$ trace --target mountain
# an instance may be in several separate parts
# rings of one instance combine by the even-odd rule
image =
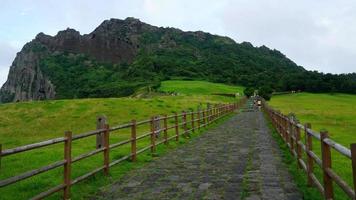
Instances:
[[[125,20],[115,19],[106,20],[91,33],[82,35],[73,28],[58,32],[54,37],[40,33],[31,42],[27,43],[17,55],[11,66],[7,81],[0,90],[0,102],[7,102],[61,98],[112,97],[131,95],[138,88],[145,86],[157,87],[161,81],[173,78],[196,79],[248,86],[257,86],[268,85],[277,90],[283,90],[298,89],[314,91],[321,91],[338,90],[339,83],[347,79],[346,88],[352,92],[356,91],[352,86],[355,82],[355,75],[326,75],[316,72],[309,72],[289,59],[279,51],[270,49],[265,46],[255,47],[248,42],[238,43],[229,38],[210,34],[201,31],[193,32],[185,32],[178,29],[152,26],[134,18],[126,18]]]

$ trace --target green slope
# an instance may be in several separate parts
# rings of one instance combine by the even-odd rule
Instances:
[[[183,94],[198,94],[207,95],[217,93],[223,93],[234,94],[238,93],[243,94],[243,89],[245,88],[238,86],[231,86],[223,84],[207,82],[205,81],[187,81],[175,80],[171,80],[169,81],[163,81],[161,84],[160,91],[169,92],[175,92]]]
[[[312,124],[312,128],[317,131],[324,129],[328,130],[330,138],[348,148],[351,143],[356,143],[356,137],[355,133],[356,129],[356,95],[338,94],[323,94],[301,93],[296,94],[282,95],[274,96],[269,104],[286,114],[291,113],[295,113],[302,123],[308,122]],[[333,169],[345,180],[347,180],[348,184],[352,186],[352,180],[351,161],[338,153],[332,150]],[[335,185],[337,189],[337,199],[347,199],[341,190]],[[320,158],[320,144],[314,140],[314,149],[318,154]],[[318,172],[320,180],[322,180],[320,170]]]
[[[212,95],[193,94],[190,90],[189,95],[168,96],[156,96],[152,98],[122,98],[62,100],[16,103],[4,104],[0,105],[0,143],[4,149],[64,136],[64,131],[69,130],[76,134],[96,129],[96,115],[105,114],[108,118],[110,126],[116,125],[128,122],[132,119],[143,120],[157,114],[172,114],[183,110],[194,109],[201,103],[209,103],[235,102],[235,98]],[[2,179],[55,162],[63,158],[63,143],[36,150],[2,158],[2,163],[0,177]],[[62,167],[52,171],[18,183],[10,187],[0,188],[0,199],[27,199],[62,182]],[[152,158],[144,155],[139,157],[138,163],[134,165],[128,161],[113,168],[110,174],[112,179],[104,178],[101,174],[73,187],[73,199],[85,198],[86,194],[96,192],[99,186],[107,185],[114,179],[119,177],[130,169],[141,165]],[[102,165],[102,154],[98,154],[92,158],[73,165],[73,177],[77,177]],[[95,144],[95,137],[73,142],[73,156],[94,150]],[[110,136],[111,143],[127,140],[130,136],[130,129],[113,132]],[[130,146],[126,145],[111,151],[110,159],[117,159],[130,153]],[[200,88],[207,92],[210,87],[221,88],[221,92],[230,91],[232,87],[214,83],[200,82]],[[139,149],[148,145],[150,139],[146,138],[137,144]],[[151,129],[146,125],[138,129],[138,135],[145,133]],[[186,82],[174,81],[178,85],[186,85]],[[169,137],[174,134],[174,130],[168,132]],[[168,123],[171,127],[174,122],[169,119]],[[173,142],[168,147],[174,147],[177,143]],[[59,199],[58,194],[51,199]],[[219,92],[219,88],[213,90]],[[177,89],[180,93],[183,91]]]

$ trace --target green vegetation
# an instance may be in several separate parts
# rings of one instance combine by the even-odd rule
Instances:
[[[268,120],[268,125],[270,129],[272,132],[272,136],[277,142],[282,152],[282,159],[288,169],[289,173],[293,176],[293,179],[302,193],[303,195],[303,199],[308,200],[323,200],[322,196],[319,192],[315,187],[309,187],[306,182],[307,178],[305,172],[297,167],[297,163],[296,159],[292,155],[287,145],[283,140],[282,138],[273,126],[270,120]],[[267,115],[264,116],[268,119]]]
[[[294,94],[273,96],[270,105],[275,108],[280,110],[285,114],[292,113],[296,114],[297,118],[303,123],[308,122],[312,124],[312,129],[318,131],[324,129],[328,130],[331,139],[349,148],[350,143],[356,142],[356,136],[354,133],[356,129],[356,123],[354,119],[356,118],[356,95],[338,94],[322,94],[300,93]],[[352,180],[351,161],[332,149],[333,170],[345,180],[351,186],[353,185]],[[336,199],[347,199],[339,187],[335,185],[336,191]],[[314,140],[314,150],[320,157],[320,143]],[[320,168],[316,168],[318,177],[321,180]]]
[[[41,61],[41,69],[43,73],[50,77],[51,82],[56,86],[56,98],[60,99],[104,97],[117,97],[128,96],[134,93],[137,88],[147,85],[153,84],[153,80],[144,81],[144,79],[138,80],[133,79],[128,82],[125,78],[126,74],[122,73],[127,67],[127,65],[105,64],[94,61],[87,56],[80,54],[56,53],[55,55],[49,56]]]
[[[250,97],[254,95],[255,89],[251,87],[246,87],[248,88],[245,88],[243,92],[245,93],[243,94],[247,97]]]
[[[232,102],[237,100],[229,97],[210,95],[200,95],[188,91],[189,95],[169,96],[157,96],[145,99],[133,98],[82,99],[72,100],[62,100],[16,103],[0,104],[0,141],[4,149],[64,136],[64,131],[71,130],[73,135],[96,129],[96,116],[102,114],[107,115],[110,127],[128,122],[132,119],[143,120],[157,114],[171,114],[185,110],[195,110],[199,104],[208,102],[213,103]],[[8,177],[52,163],[63,158],[63,143],[44,148],[2,158],[0,180]],[[62,182],[62,167],[4,188],[0,188],[0,199],[27,199]],[[130,169],[141,166],[153,158],[148,154],[143,154],[135,164],[127,161],[112,168],[110,178],[104,177],[100,174],[89,179],[73,187],[73,199],[80,199],[94,193],[100,187],[108,184],[125,173]],[[73,164],[72,178],[78,177],[102,165],[102,154],[98,154],[93,157]],[[73,157],[95,149],[95,136],[73,142]],[[110,143],[116,143],[130,138],[130,129],[119,130],[110,134]],[[130,153],[130,146],[126,145],[112,150],[110,154],[110,160],[117,159]],[[138,135],[145,133],[150,129],[148,124],[138,127]],[[137,143],[139,149],[148,145],[149,139],[147,138]],[[221,87],[222,91],[232,91],[231,87],[218,84],[215,88]],[[171,141],[167,149],[173,148],[180,143]],[[214,88],[214,84],[201,82],[200,84],[210,88]],[[58,199],[61,194],[53,195],[53,199]],[[173,129],[167,133],[171,137],[174,133]],[[169,119],[168,126],[172,126],[174,122]],[[203,91],[209,91],[209,88],[202,87]],[[163,153],[163,149],[159,148],[158,154]],[[179,80],[175,84],[180,85]],[[186,141],[181,138],[181,142]],[[183,80],[182,85],[186,84]]]
[[[356,93],[356,73],[335,75],[331,74],[325,74],[314,71],[308,71],[294,63],[279,51],[265,46],[255,47],[247,42],[235,43],[232,39],[202,32],[185,32],[172,28],[155,28],[143,22],[137,32],[133,33],[123,26],[100,27],[107,30],[99,33],[105,39],[97,45],[106,45],[107,40],[120,40],[125,41],[133,48],[137,48],[137,54],[128,63],[120,62],[114,63],[109,59],[103,63],[87,55],[70,53],[65,50],[52,51],[53,47],[47,47],[39,41],[35,40],[24,47],[24,52],[32,52],[40,57],[40,68],[44,75],[55,85],[57,99],[100,97],[121,97],[130,95],[143,86],[157,86],[162,81],[171,79],[175,77],[182,77],[193,80],[201,80],[232,85],[239,85],[258,88],[265,86],[276,91],[286,91],[329,92]],[[12,91],[0,90],[0,102],[11,102],[14,97]],[[113,20],[112,23],[127,23],[121,21]],[[134,42],[129,38],[135,38]]]
[[[259,88],[258,91],[258,95],[265,99],[265,100],[269,101],[271,99],[273,90],[268,86],[263,86]]]
[[[182,94],[188,94],[190,95],[194,94],[209,95],[219,93],[223,93],[234,94],[238,93],[242,96],[243,87],[237,86],[230,86],[222,84],[212,83],[204,81],[185,81],[175,80],[172,80],[168,81],[163,81],[161,84],[160,91],[167,92],[174,92]]]

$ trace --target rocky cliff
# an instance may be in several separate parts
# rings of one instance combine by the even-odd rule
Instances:
[[[61,52],[67,52],[75,54],[84,54],[94,58],[98,61],[116,63],[131,63],[137,54],[139,46],[138,37],[144,32],[157,30],[158,28],[141,22],[137,19],[133,18],[128,18],[124,20],[114,19],[106,20],[90,34],[81,35],[78,31],[71,29],[61,31],[53,37],[40,32],[34,40],[26,44],[23,48],[17,55],[11,66],[7,80],[0,90],[0,102],[4,102],[34,100],[52,99],[56,97],[56,86],[51,81],[49,77],[41,71],[40,65],[40,61],[48,56]]]
[[[337,91],[346,88],[353,92],[352,86],[355,79],[325,76],[319,73],[306,71],[303,67],[297,65],[279,51],[270,49],[264,46],[256,47],[247,42],[237,43],[230,38],[199,31],[194,32],[188,31],[187,32],[174,28],[167,28],[152,26],[134,18],[126,18],[125,20],[115,19],[105,20],[92,33],[81,35],[78,31],[71,29],[60,31],[56,36],[51,36],[40,33],[30,42],[26,44],[13,61],[7,81],[0,90],[0,102],[11,102],[31,100],[103,97],[113,97],[128,96],[144,86],[158,87],[160,81],[175,78],[206,80],[208,81],[258,87],[267,85],[277,90],[316,90],[333,88]],[[340,80],[354,80],[347,82],[340,83]]]

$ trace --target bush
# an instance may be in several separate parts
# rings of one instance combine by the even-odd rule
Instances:
[[[271,87],[267,86],[261,86],[263,87],[259,88],[258,93],[258,95],[262,97],[266,100],[269,101],[271,99],[273,90],[272,89]]]
[[[243,91],[246,97],[251,97],[254,93],[255,89],[251,87],[248,87],[243,90],[245,91]]]

